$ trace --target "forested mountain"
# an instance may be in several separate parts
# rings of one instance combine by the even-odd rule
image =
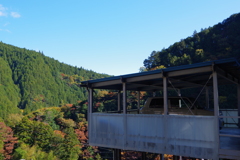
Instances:
[[[71,66],[45,56],[43,53],[16,47],[0,42],[0,160],[21,159],[75,160],[80,159],[92,160],[95,159],[101,160],[106,154],[99,149],[88,145],[88,122],[86,121],[87,111],[87,91],[79,87],[80,82],[85,80],[109,77],[105,74],[98,74],[90,70]],[[192,36],[175,43],[168,48],[160,51],[153,51],[151,55],[144,61],[145,70],[149,70],[166,67],[200,62],[225,58],[234,57],[240,60],[240,14],[235,14],[222,22],[212,27],[205,29],[198,33],[196,31]],[[117,93],[101,90],[94,93],[94,105],[93,110],[99,112],[110,111],[114,110],[116,105]],[[135,92],[129,92],[127,102],[128,109],[133,109],[137,107],[137,96]],[[220,92],[228,95],[220,95],[220,104],[224,104],[225,98],[236,99],[236,93],[232,94],[228,94],[231,87],[223,88],[225,92]],[[141,92],[140,96],[143,102],[147,93]],[[134,152],[134,157],[138,154]]]
[[[153,51],[148,58],[144,60],[144,67],[149,70],[161,67],[177,66],[182,65],[196,63],[206,61],[221,59],[225,58],[234,57],[240,60],[240,13],[233,15],[226,19],[221,23],[219,23],[213,26],[202,30],[198,33],[194,31],[193,35],[177,42],[167,48],[160,51]]]
[[[64,104],[73,103],[77,103],[79,101],[87,99],[87,94],[85,89],[78,87],[80,81],[91,79],[101,78],[109,76],[105,74],[98,74],[95,72],[81,68],[74,67],[63,63],[43,55],[43,53],[37,52],[23,48],[20,48],[0,42],[0,111],[0,117],[4,118],[10,113],[19,113],[21,108],[26,113],[40,108],[54,106],[58,106]]]

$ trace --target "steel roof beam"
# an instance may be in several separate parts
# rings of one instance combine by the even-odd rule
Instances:
[[[233,76],[226,71],[222,69],[220,69],[219,66],[216,70],[218,74],[218,75],[227,80],[233,83],[238,84],[239,84],[239,79]]]

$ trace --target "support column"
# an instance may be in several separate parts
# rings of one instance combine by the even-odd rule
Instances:
[[[168,115],[168,101],[167,86],[167,77],[163,77],[163,91],[164,105],[164,115]]]
[[[137,103],[138,109],[138,115],[140,111],[140,91],[137,91],[137,99],[138,105]]]
[[[125,82],[121,83],[123,84],[123,113],[126,114],[127,112],[126,104],[127,102],[127,96],[126,83]]]
[[[216,158],[215,156],[214,160],[217,159],[215,160],[219,159],[219,152],[218,154],[219,146],[219,102],[218,87],[217,73],[214,69],[213,74],[213,86],[214,102],[214,108],[215,124],[215,128],[214,133],[215,137],[215,141],[217,153]]]
[[[126,83],[124,82],[122,83],[123,87],[123,122],[124,136],[123,135],[124,139],[123,137],[124,142],[123,140],[124,147],[124,149],[127,144],[127,110],[126,106],[127,102],[127,96]]]
[[[168,97],[167,86],[168,80],[167,82],[167,77],[163,76],[163,92],[164,112],[163,127],[164,141],[163,139],[164,143],[164,145],[163,143],[165,150],[162,152],[166,153],[167,149],[168,137],[167,127],[168,119],[169,116],[167,116],[168,114]]]
[[[118,91],[118,112],[121,113],[121,91]]]
[[[91,88],[89,88],[88,99],[88,119],[89,127],[88,125],[89,129],[88,128],[89,142],[91,138],[91,131],[92,129],[91,128],[92,124],[91,126],[92,115],[93,101],[93,89]]]

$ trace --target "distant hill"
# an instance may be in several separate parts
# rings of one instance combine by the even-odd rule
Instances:
[[[146,70],[150,70],[155,68],[159,68],[159,66],[163,67],[176,66],[201,62],[226,58],[233,57],[240,59],[240,13],[234,14],[222,22],[217,24],[212,27],[207,28],[202,30],[198,33],[194,31],[193,35],[184,39],[180,40],[181,41],[175,43],[169,47],[160,51],[153,51],[149,57],[144,60],[144,66]]]
[[[64,104],[76,103],[79,101],[87,99],[87,94],[85,89],[78,87],[79,83],[84,80],[101,78],[109,76],[105,74],[99,74],[93,71],[71,66],[58,61],[43,55],[43,53],[37,52],[23,48],[17,47],[0,42],[0,117],[5,118],[10,113],[16,113],[20,112],[20,109],[23,109],[25,113],[36,110],[40,108],[54,106],[58,106]]]

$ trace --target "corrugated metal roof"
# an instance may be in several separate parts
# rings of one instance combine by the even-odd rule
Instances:
[[[128,89],[132,89],[137,90],[142,89],[144,85],[148,85],[157,84],[152,87],[148,86],[150,87],[143,89],[146,90],[151,90],[155,87],[163,85],[162,84],[158,82],[161,81],[161,77],[157,78],[156,77],[148,79],[142,77],[149,77],[155,75],[161,75],[164,73],[167,75],[171,73],[173,76],[176,72],[178,77],[175,76],[174,80],[175,79],[187,81],[192,84],[195,83],[198,85],[200,84],[201,85],[202,84],[193,78],[185,79],[187,78],[183,76],[187,73],[187,70],[191,70],[195,71],[194,73],[195,77],[199,77],[196,79],[204,81],[205,79],[209,77],[209,75],[207,72],[213,65],[216,66],[233,77],[238,79],[239,81],[240,77],[240,72],[239,68],[240,66],[238,62],[235,58],[227,58],[229,59],[224,59],[199,63],[192,64],[172,67],[145,72],[130,74],[99,79],[86,81],[81,82],[81,87],[85,87],[95,85],[95,83],[98,87],[94,87],[92,88],[107,89],[121,89],[121,84],[123,81],[127,81],[130,79],[139,78],[136,82],[136,83],[131,82],[131,86],[128,87]],[[178,86],[181,88],[192,87],[186,83],[185,84],[181,83],[182,84]],[[206,71],[205,73],[199,73],[202,69],[207,67],[209,67]],[[96,84],[103,84],[101,83],[105,82],[105,84],[101,86]],[[113,83],[109,83],[109,86],[107,83],[109,82],[115,82]],[[178,84],[180,84],[179,81]]]

